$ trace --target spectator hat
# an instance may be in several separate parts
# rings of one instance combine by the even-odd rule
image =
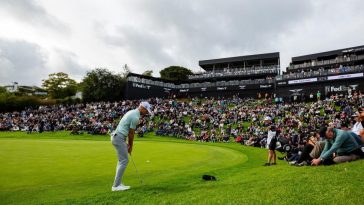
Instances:
[[[326,138],[326,134],[327,128],[326,126],[322,127],[321,127],[319,131],[319,134],[321,138]]]
[[[359,111],[354,113],[353,112],[352,117],[356,117],[361,113]],[[359,109],[360,109],[360,108],[359,107]]]
[[[140,106],[146,109],[147,109],[147,110],[151,116],[153,114],[151,110],[151,105],[146,101],[144,101],[140,103]]]
[[[267,115],[264,119],[264,121],[271,121],[272,119],[268,116]]]

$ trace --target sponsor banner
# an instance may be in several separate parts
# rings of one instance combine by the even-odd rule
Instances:
[[[293,89],[288,91],[292,92],[291,93],[291,95],[293,95],[297,96],[298,94],[298,96],[302,94],[300,92],[304,89]]]
[[[278,85],[286,85],[288,83],[285,81],[281,81],[283,82],[278,82]]]
[[[148,90],[152,87],[149,85],[141,84],[137,83],[133,83],[132,86],[137,88],[148,89]]]
[[[263,88],[271,88],[273,86],[271,85],[261,85],[258,87]]]
[[[346,74],[342,75],[330,76],[327,77],[328,80],[334,80],[343,79],[354,78],[363,77],[363,73],[355,73],[353,74]]]
[[[269,89],[273,89],[275,85],[271,84],[256,85],[258,84],[254,85],[241,85],[227,86],[209,87],[192,88],[186,89],[180,89],[177,91],[185,93],[188,92],[206,92],[223,91],[229,91],[248,90],[252,90]]]
[[[47,92],[35,91],[34,94],[37,95],[47,95],[48,93]]]
[[[327,86],[326,85],[325,90],[327,93],[336,92],[344,92],[353,91],[357,90],[358,84],[355,84],[351,85],[347,85],[331,86]]]
[[[288,84],[300,84],[305,83],[316,82],[319,80],[316,78],[308,78],[306,79],[290,80],[289,79]]]

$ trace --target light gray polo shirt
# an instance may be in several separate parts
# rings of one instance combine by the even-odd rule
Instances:
[[[126,137],[128,136],[130,128],[135,130],[137,125],[138,125],[140,117],[140,112],[138,109],[134,109],[129,111],[123,116],[118,125],[116,129],[116,132],[121,134]]]

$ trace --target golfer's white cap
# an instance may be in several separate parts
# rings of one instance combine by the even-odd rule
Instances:
[[[148,110],[149,114],[152,115],[153,115],[152,111],[151,110],[151,105],[146,101],[144,101],[140,103],[140,107],[141,106]]]
[[[271,118],[268,116],[267,115],[264,119],[264,121],[271,121]]]

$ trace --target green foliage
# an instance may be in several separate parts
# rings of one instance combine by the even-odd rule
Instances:
[[[77,85],[76,81],[70,78],[69,78],[68,74],[61,72],[58,73],[55,73],[49,74],[49,78],[45,80],[43,80],[43,86],[48,92],[51,98],[57,99],[61,99],[67,97],[74,96],[77,90]]]
[[[120,100],[123,98],[126,82],[125,78],[120,75],[115,75],[106,69],[98,68],[87,73],[86,77],[84,78],[82,82],[83,100],[87,102],[96,101],[113,101]]]
[[[163,79],[175,81],[183,81],[188,79],[188,75],[194,74],[193,73],[190,69],[178,66],[169,66],[171,67],[164,68],[164,69],[160,71],[161,78]]]
[[[0,93],[0,112],[4,112],[13,111],[18,110],[16,111],[22,110],[28,107],[36,107],[40,105],[54,105],[56,101],[52,100],[46,100],[35,96],[19,95],[15,94],[17,93]]]
[[[152,72],[152,70],[148,70],[142,73],[143,76],[147,76],[152,77],[153,70]]]
[[[78,98],[67,97],[62,99],[57,99],[56,102],[56,104],[70,105],[73,104],[81,103],[82,100]]]
[[[0,86],[0,95],[2,93],[6,93],[7,91],[5,87]]]
[[[129,73],[131,72],[129,67],[126,63],[122,68],[121,76],[124,78],[126,78]]]

